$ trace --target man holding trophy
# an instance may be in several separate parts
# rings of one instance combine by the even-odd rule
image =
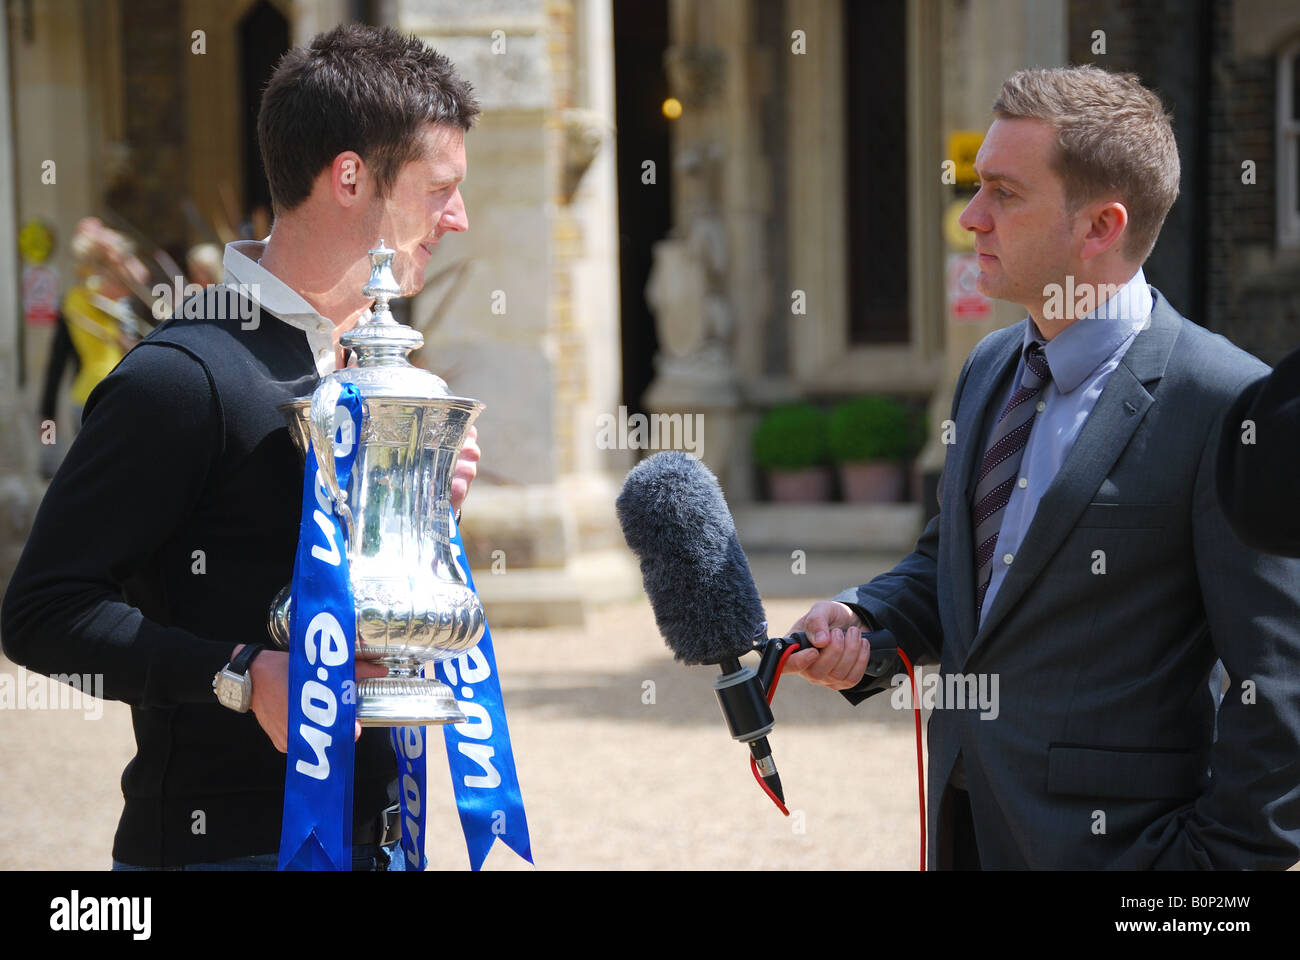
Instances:
[[[383,663],[440,659],[473,644],[483,630],[482,611],[458,594],[452,609],[393,596],[392,541],[415,542],[400,562],[442,572],[429,590],[458,590],[460,575],[430,543],[447,540],[447,503],[458,512],[480,456],[471,423],[481,405],[446,395],[445,384],[405,363],[420,335],[391,321],[386,301],[418,292],[433,248],[445,234],[469,227],[459,185],[466,173],[465,135],[479,112],[473,93],[444,56],[392,30],[346,24],[284,55],[265,91],[257,130],[276,212],[271,237],[227,246],[224,280],[141,343],[89,396],[83,429],[47,494],[3,605],[3,638],[7,656],[42,673],[102,673],[105,695],[131,704],[138,752],[121,779],[126,803],[113,846],[114,868],[275,869],[281,836],[290,712],[288,633],[293,617],[284,589],[294,571],[303,499],[303,452],[331,479],[315,492],[323,512],[343,518],[357,606],[355,678],[362,695],[356,714],[366,721],[365,685],[389,672]],[[358,723],[351,781],[353,869],[389,869],[401,828],[394,813],[396,762],[389,731]],[[319,397],[340,380],[356,380],[369,417],[358,425],[354,486],[335,473],[336,408]],[[440,723],[462,719],[451,699],[444,717],[393,703],[392,686],[370,699],[371,724]],[[397,669],[418,700],[434,683]],[[454,638],[425,642],[451,618]],[[405,427],[411,443],[384,440]],[[357,486],[382,507],[358,502]]]

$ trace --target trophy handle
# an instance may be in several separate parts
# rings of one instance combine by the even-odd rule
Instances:
[[[312,444],[326,492],[334,506],[334,511],[342,519],[346,538],[351,539],[353,520],[346,493],[339,487],[334,456],[334,437],[336,430],[336,413],[343,388],[342,384],[332,379],[325,379],[318,386],[312,396],[308,422]]]
[[[289,650],[291,641],[290,628],[290,608],[292,600],[292,581],[279,591],[271,604],[268,615],[268,634],[278,650]]]

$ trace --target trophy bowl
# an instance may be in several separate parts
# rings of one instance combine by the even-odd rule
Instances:
[[[356,659],[386,663],[389,676],[363,679],[357,684],[357,717],[363,726],[421,725],[465,722],[451,689],[436,679],[419,675],[421,664],[461,655],[480,641],[486,624],[483,608],[452,552],[450,504],[451,481],[465,435],[485,405],[476,400],[451,395],[441,378],[411,365],[405,355],[423,344],[422,334],[393,320],[387,302],[401,291],[391,273],[392,252],[382,241],[370,254],[373,273],[364,293],[377,299],[372,317],[341,337],[342,344],[355,352],[358,364],[323,376],[314,393],[279,405],[299,451],[305,457],[310,442],[317,453],[322,486],[336,502],[346,535],[348,566],[356,614],[355,653]],[[356,457],[345,492],[338,489],[333,466],[336,403],[344,383],[354,383],[361,393],[363,413]],[[275,644],[287,650],[290,640],[291,585],[282,589],[271,605],[269,631]]]

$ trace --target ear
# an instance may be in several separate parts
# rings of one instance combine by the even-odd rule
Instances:
[[[1124,204],[1116,199],[1106,202],[1085,207],[1081,212],[1081,216],[1086,217],[1085,230],[1080,257],[1085,261],[1097,256],[1113,248],[1117,250],[1128,224],[1128,212]]]
[[[343,151],[335,157],[329,169],[329,190],[333,198],[340,206],[351,207],[364,200],[370,186],[369,182],[368,171],[362,158],[355,151]]]

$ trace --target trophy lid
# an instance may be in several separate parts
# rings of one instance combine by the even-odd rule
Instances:
[[[325,378],[354,383],[364,396],[421,399],[441,398],[469,400],[452,396],[444,380],[432,373],[412,365],[406,355],[425,344],[421,332],[395,320],[389,308],[389,300],[401,295],[401,288],[392,271],[395,253],[381,238],[377,247],[368,252],[373,272],[362,294],[375,300],[371,316],[340,337],[341,344],[355,352],[356,366],[334,371]]]

